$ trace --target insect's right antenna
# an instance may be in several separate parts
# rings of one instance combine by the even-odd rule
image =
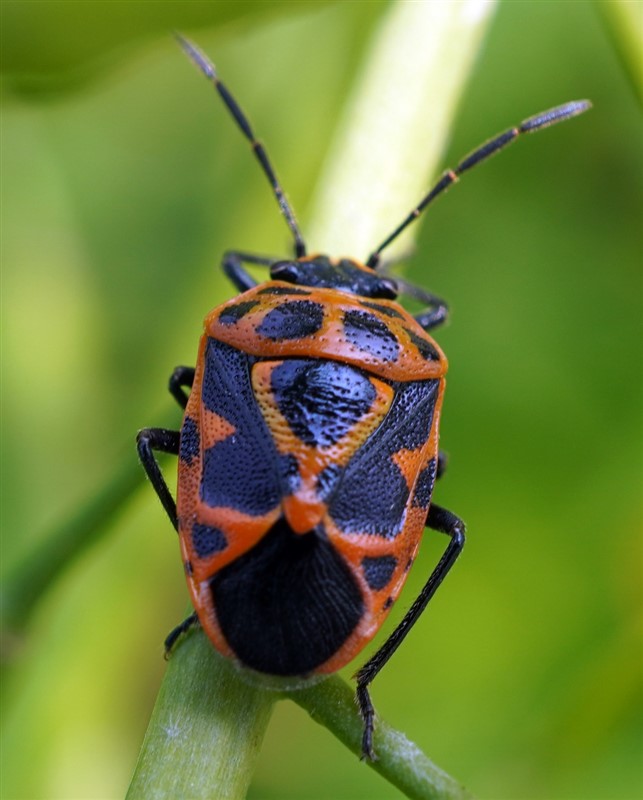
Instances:
[[[467,156],[453,169],[447,170],[421,201],[402,222],[373,252],[365,262],[367,266],[376,269],[380,261],[381,252],[393,242],[406,227],[412,223],[435,198],[456,182],[461,174],[480,163],[511,143],[520,135],[536,131],[583,113],[592,107],[588,100],[581,100],[567,103],[540,113],[525,120],[519,125],[496,136],[479,147]]]
[[[277,178],[263,145],[255,137],[247,118],[224,84],[219,80],[215,67],[200,49],[176,32],[175,37],[187,55],[200,70],[214,85],[240,129],[249,141],[256,157],[271,186],[282,213],[294,237],[294,246],[296,258],[306,255],[306,246],[301,233],[293,211]]]

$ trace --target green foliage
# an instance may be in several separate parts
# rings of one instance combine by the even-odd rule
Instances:
[[[641,123],[638,108],[593,4],[522,2],[501,6],[461,108],[445,163],[452,163],[486,137],[534,112],[572,98],[590,97],[592,114],[527,140],[468,176],[428,213],[406,275],[450,300],[453,323],[437,337],[452,362],[441,436],[452,462],[435,498],[464,517],[469,528],[468,550],[431,608],[373,688],[379,713],[484,798],[629,798],[641,793],[638,761],[640,698],[637,612],[640,581],[640,397]],[[288,234],[245,147],[164,30],[182,27],[212,54],[267,144],[306,232],[310,197],[370,36],[388,6],[382,3],[306,4],[185,3],[172,17],[169,3],[108,4],[125,16],[109,15],[106,4],[5,2],[2,7],[5,63],[3,102],[3,575],[42,547],[46,531],[65,524],[120,469],[134,463],[133,431],[165,420],[164,386],[173,365],[192,362],[202,317],[231,291],[214,268],[225,246],[281,254]],[[110,520],[110,529],[46,592],[39,579],[24,592],[44,595],[26,630],[6,632],[3,695],[2,796],[14,798],[118,797],[126,791],[163,671],[160,643],[185,604],[177,547],[152,491],[147,486]],[[292,703],[280,703],[268,728],[250,797],[394,797],[398,794]],[[440,543],[428,536],[399,608],[408,605],[435,561]],[[417,198],[409,197],[392,216],[393,225]]]

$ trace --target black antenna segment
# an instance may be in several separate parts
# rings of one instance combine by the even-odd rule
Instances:
[[[294,238],[294,247],[296,258],[306,255],[306,246],[301,233],[293,211],[277,178],[263,145],[256,138],[247,118],[227,88],[218,77],[215,67],[203,52],[192,43],[176,32],[175,37],[187,55],[200,70],[213,84],[242,132],[249,141],[256,157],[273,190],[281,211]]]
[[[394,231],[384,240],[368,258],[366,265],[375,269],[379,263],[381,252],[393,242],[406,227],[412,223],[435,198],[449,188],[464,172],[480,163],[511,143],[521,134],[534,132],[583,113],[591,107],[591,102],[586,100],[570,102],[540,113],[525,120],[519,126],[511,128],[489,140],[469,154],[453,169],[446,170],[429,192]]]

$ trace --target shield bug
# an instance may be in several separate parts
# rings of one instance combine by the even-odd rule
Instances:
[[[248,142],[269,182],[294,241],[294,257],[278,260],[232,250],[223,255],[222,269],[241,294],[207,314],[195,368],[178,367],[170,377],[169,389],[185,412],[180,432],[155,428],[142,429],[137,438],[139,457],[179,537],[194,613],[166,638],[167,652],[189,627],[199,623],[217,650],[247,668],[269,675],[302,676],[332,673],[354,659],[379,630],[403,586],[426,527],[448,535],[447,548],[416,599],[384,644],[357,672],[357,698],[363,722],[362,755],[373,759],[374,713],[368,687],[404,639],[455,562],[464,545],[464,524],[458,516],[432,502],[433,486],[445,466],[437,442],[447,366],[445,355],[429,333],[447,319],[447,303],[429,292],[384,273],[380,253],[461,175],[519,137],[582,113],[590,107],[589,101],[570,102],[532,117],[486,142],[442,175],[416,207],[364,261],[308,254],[298,223],[262,144],[256,139],[250,123],[206,56],[195,46],[179,36],[184,51],[215,88]],[[178,454],[178,490],[175,504],[153,452]],[[418,298],[426,307],[413,316],[396,301],[399,294]],[[258,285],[243,264],[267,268],[270,279]]]

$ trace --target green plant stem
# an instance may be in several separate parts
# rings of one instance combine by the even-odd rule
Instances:
[[[164,800],[211,798],[219,800],[239,800],[245,796],[276,696],[272,693],[245,683],[231,663],[217,654],[201,631],[195,634],[186,636],[171,658],[154,710],[126,800],[149,798]]]
[[[643,4],[637,0],[602,0],[597,5],[612,41],[616,52],[627,74],[640,103],[643,103]]]
[[[473,63],[493,3],[467,0],[461,3],[398,3],[391,6],[376,34],[365,71],[347,107],[322,182],[309,241],[314,249],[321,247],[330,253],[368,253],[400,220],[427,187],[428,178],[434,174],[460,94]],[[128,798],[189,797],[196,799],[242,796],[249,782],[270,710],[279,693],[248,684],[237,671],[212,652],[201,632],[181,643],[164,680],[148,730]],[[380,759],[371,765],[410,797],[455,800],[470,797],[458,783],[443,772],[401,734],[379,720],[374,740]],[[358,754],[361,725],[350,687],[337,677],[281,696],[291,697]],[[399,123],[392,127],[380,122],[397,118]],[[180,651],[189,648],[189,661]]]
[[[274,703],[281,699],[291,699],[307,711],[314,720],[325,727],[359,757],[361,748],[362,723],[355,701],[354,690],[338,675],[288,691],[262,687],[213,650],[202,631],[198,630],[187,635],[177,647],[170,661],[150,722],[126,800],[161,800],[188,797],[192,800],[240,800],[245,796]],[[408,797],[418,800],[472,800],[472,795],[455,780],[430,761],[410,740],[383,721],[378,720],[374,742],[378,760],[368,764]]]
[[[472,795],[459,783],[433,763],[419,748],[404,735],[383,721],[377,721],[374,744],[378,760],[371,765],[379,773],[408,797],[420,800],[472,800]],[[361,741],[363,726],[355,701],[355,691],[339,676],[333,676],[322,683],[290,692],[289,697],[308,712],[314,720],[325,727],[357,755],[361,755]]]
[[[319,182],[310,223],[305,226],[312,250],[365,259],[424,196],[438,172],[455,112],[495,6],[494,0],[464,0],[460,2],[402,2],[394,4],[373,37],[371,52],[345,106]],[[408,253],[418,229],[418,225],[412,225],[385,252],[386,259]]]

